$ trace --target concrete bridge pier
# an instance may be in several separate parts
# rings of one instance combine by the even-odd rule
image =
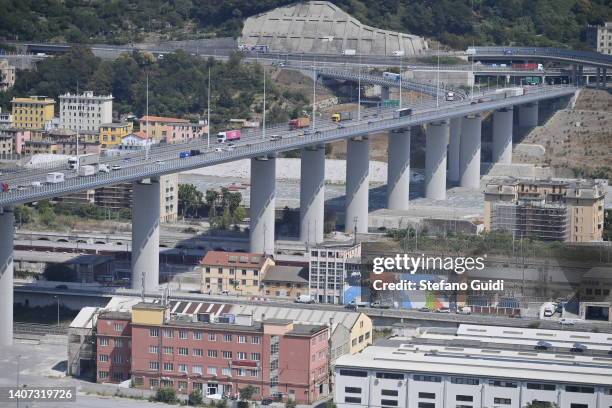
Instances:
[[[369,177],[369,140],[367,136],[350,139],[347,142],[346,179],[346,192],[345,231],[349,233],[356,231],[359,233],[368,233]]]
[[[388,139],[388,164],[387,187],[387,208],[394,210],[407,210],[409,206],[410,163],[410,141],[411,133],[409,128],[389,132]]]
[[[160,184],[158,178],[148,178],[133,184],[132,223],[132,252],[131,256],[132,278],[131,285],[132,289],[141,290],[144,282],[144,289],[148,291],[156,289],[159,284],[159,254],[160,204]]]
[[[597,67],[596,70],[596,87],[599,88],[601,87],[601,82],[602,84],[601,77],[601,67]],[[588,81],[587,82],[588,84]]]
[[[437,200],[444,200],[446,197],[446,176],[447,148],[449,140],[449,126],[448,121],[443,121],[439,122],[427,123],[426,139],[425,176],[425,197]]]
[[[534,102],[526,104],[519,106],[519,127],[524,128],[532,128],[538,126],[538,102]]]
[[[387,86],[381,86],[381,100],[388,100],[390,97],[390,88]]]
[[[460,148],[460,141],[462,118],[453,118],[450,120],[448,153],[447,157],[448,163],[448,179],[452,182],[459,182],[460,178],[459,166]]]
[[[602,87],[605,88],[607,87],[607,68],[603,68],[602,83]]]
[[[268,254],[270,255],[274,254],[275,236],[275,201],[276,191],[275,176],[276,166],[275,157],[270,156],[251,158],[251,186],[250,209],[250,252]]]
[[[492,163],[511,164],[512,160],[512,136],[513,114],[513,107],[496,110],[493,115],[493,134],[492,157]]]
[[[325,148],[323,144],[302,149],[301,154],[300,202],[300,240],[306,243],[319,243],[324,241],[324,195],[325,173]]]
[[[12,209],[4,208],[0,208],[0,346],[10,346],[13,342],[13,252],[14,230],[14,215]]]
[[[580,86],[584,85],[585,81],[584,82],[583,71],[583,65],[579,65],[578,68],[578,77],[577,84]]]
[[[481,148],[481,125],[482,119],[480,114],[466,116],[463,118],[462,123],[460,143],[460,159],[459,163],[460,171],[460,186],[470,188],[479,188],[480,184],[480,170]]]

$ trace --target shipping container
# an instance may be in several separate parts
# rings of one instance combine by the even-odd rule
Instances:
[[[300,117],[302,118],[291,119],[289,122],[289,126],[290,130],[296,130],[296,129],[308,127],[310,124],[310,118],[306,117]]]

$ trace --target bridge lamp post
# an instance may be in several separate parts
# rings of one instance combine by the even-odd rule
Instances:
[[[57,300],[57,326],[61,325],[60,324],[60,313],[59,309],[60,305],[59,295],[54,296],[52,297]]]

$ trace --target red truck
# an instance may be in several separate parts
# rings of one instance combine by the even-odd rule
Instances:
[[[220,143],[224,143],[227,141],[236,141],[240,140],[241,136],[241,131],[239,130],[226,130],[228,131],[219,132],[217,135],[217,142]]]
[[[512,64],[512,68],[522,70],[543,70],[543,66],[542,64],[534,63],[514,63],[516,64]]]
[[[306,117],[300,117],[302,118],[291,119],[289,122],[289,126],[290,130],[295,130],[300,128],[304,128],[310,126],[310,118]]]
[[[0,182],[0,192],[7,192],[9,191],[9,187],[8,183]]]

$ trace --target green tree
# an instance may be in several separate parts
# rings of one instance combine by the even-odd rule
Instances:
[[[34,221],[34,213],[33,209],[27,206],[23,205],[19,205],[14,208],[14,215],[15,221],[20,228],[22,224],[27,224]]]
[[[247,385],[249,386],[244,387],[239,390],[239,396],[240,400],[245,401],[247,401],[251,399],[255,393],[255,387],[251,385]]]
[[[179,184],[178,198],[179,212],[182,210],[183,217],[184,216],[188,215],[190,209],[192,210],[201,206],[203,194],[197,189],[195,185],[191,184]]]
[[[209,219],[215,218],[216,216],[216,208],[219,197],[219,192],[215,190],[207,190],[205,194],[205,201],[208,208],[208,213]]]
[[[177,399],[176,395],[176,391],[172,388],[159,388],[156,392],[155,397],[155,401],[160,402],[167,403],[171,404],[176,403]]]
[[[286,407],[284,408],[296,408],[297,406],[297,405],[295,401],[296,400],[290,399],[286,401],[284,406]]]
[[[199,406],[203,404],[203,396],[201,390],[197,389],[194,389],[189,395],[188,400],[188,404],[191,406]]]

